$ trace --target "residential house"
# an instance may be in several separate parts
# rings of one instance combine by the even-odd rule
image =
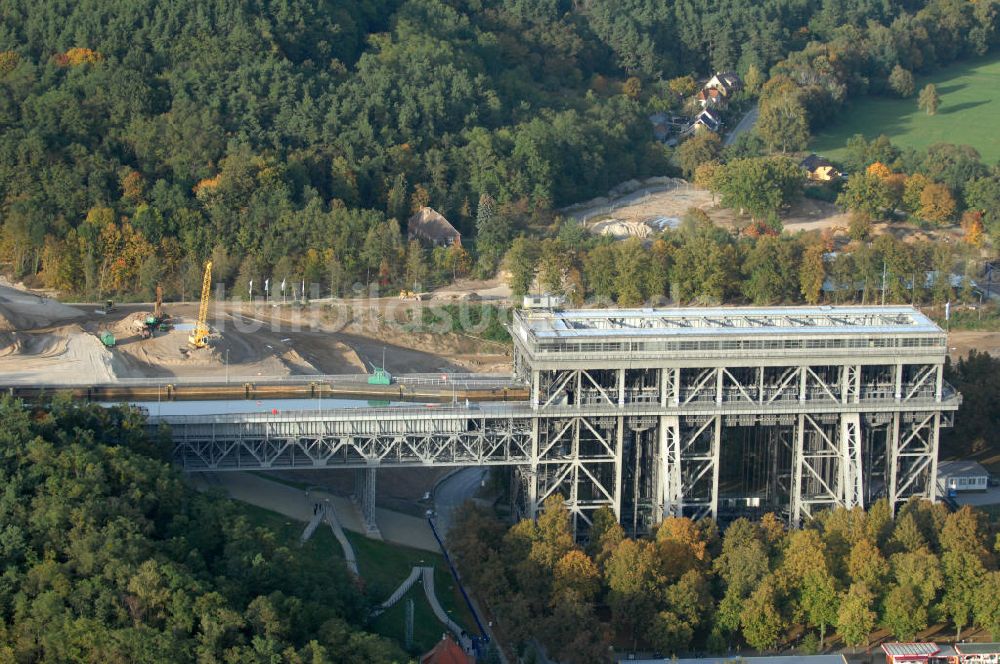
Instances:
[[[716,111],[710,108],[705,108],[696,116],[693,122],[692,127],[694,131],[704,128],[718,134],[722,126],[722,122],[721,115]]]
[[[736,72],[728,71],[726,72],[718,72],[704,84],[703,90],[710,89],[716,89],[722,92],[724,96],[728,97],[742,90],[743,86],[742,80]]]
[[[723,90],[716,88],[703,88],[696,96],[696,100],[702,109],[709,107],[723,109],[727,103],[726,95]]]
[[[433,649],[421,656],[420,660],[420,664],[474,664],[475,658],[465,653],[459,645],[447,635],[444,635],[441,640],[437,643]]]
[[[842,177],[841,172],[830,162],[817,154],[813,153],[801,161],[800,165],[807,173],[808,179],[819,182],[829,182]]]
[[[451,224],[447,219],[435,210],[429,207],[422,207],[417,213],[411,216],[407,224],[407,232],[409,241],[415,239],[436,247],[446,247],[455,244],[461,244],[461,235]]]

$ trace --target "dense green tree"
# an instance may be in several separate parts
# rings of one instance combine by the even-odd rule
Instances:
[[[871,608],[873,596],[863,583],[854,583],[842,594],[837,619],[837,629],[846,644],[855,647],[868,644],[870,634],[874,628],[877,615]]]
[[[522,236],[515,239],[504,259],[505,267],[511,274],[510,283],[512,291],[515,297],[519,297],[528,293],[534,281],[538,257],[538,251],[536,243]]]
[[[751,595],[744,604],[740,618],[741,629],[745,639],[751,646],[760,650],[769,650],[776,646],[787,624],[782,616],[774,583],[770,579],[766,579]]]
[[[716,179],[718,189],[722,194],[722,205],[749,212],[756,221],[777,213],[779,209],[795,200],[802,193],[803,177],[801,170],[792,160],[782,157],[758,158],[738,159],[728,163]]]
[[[787,93],[767,97],[761,102],[759,116],[755,129],[772,151],[793,152],[804,149],[810,138],[807,113],[797,94]]]
[[[797,299],[799,291],[799,264],[801,247],[796,241],[771,236],[762,236],[754,245],[747,255],[744,266],[747,276],[743,289],[746,296],[756,304],[770,304]]]
[[[888,212],[891,202],[890,193],[885,180],[877,176],[862,172],[851,177],[847,185],[837,198],[837,203],[851,211],[859,213],[871,218],[881,218]]]
[[[897,64],[893,68],[888,80],[889,85],[895,93],[901,97],[906,98],[911,97],[915,91],[915,84],[912,72],[911,72]]]
[[[480,275],[484,277],[490,276],[497,267],[509,244],[510,238],[510,232],[509,221],[505,215],[498,214],[496,202],[490,194],[481,194],[477,208],[476,229],[476,251],[478,255],[477,269]]]
[[[692,178],[699,165],[718,160],[722,150],[722,143],[718,135],[713,132],[702,131],[695,134],[680,144],[676,153],[676,160],[686,178]]]

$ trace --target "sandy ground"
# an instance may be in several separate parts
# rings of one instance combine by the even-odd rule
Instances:
[[[0,351],[0,374],[6,384],[31,384],[41,382],[53,384],[78,384],[110,382],[119,376],[131,373],[123,363],[116,362],[112,351],[105,349],[96,336],[86,333],[77,325],[49,329],[42,332],[7,332],[0,334],[0,343],[6,344]]]
[[[750,221],[750,217],[718,205],[718,197],[707,190],[686,184],[681,184],[673,188],[662,191],[641,191],[613,200],[598,199],[598,204],[572,210],[571,216],[582,221],[591,232],[611,235],[621,238],[629,236],[647,237],[654,231],[649,222],[666,219],[671,220],[681,219],[691,207],[702,210],[718,225],[733,228],[745,226]],[[817,200],[804,198],[783,212],[781,216],[785,229],[791,232],[833,230],[846,234],[849,215],[832,204]]]
[[[168,303],[165,308],[175,328],[167,332],[155,331],[151,339],[142,339],[139,331],[152,306],[139,304],[120,305],[108,315],[96,304],[67,305],[0,283],[0,373],[5,383],[85,384],[113,382],[116,378],[206,376],[230,379],[298,375],[366,373],[382,363],[391,373],[508,372],[511,366],[508,347],[465,334],[450,332],[451,326],[416,331],[411,322],[421,310],[429,309],[433,320],[449,315],[441,306],[459,301],[474,307],[477,299],[506,299],[510,292],[501,280],[483,281],[467,280],[415,302],[392,297],[313,303],[304,308],[256,303],[212,302],[208,321],[214,332],[206,349],[191,350],[187,342],[197,311],[197,303]],[[106,330],[115,334],[117,345],[107,350],[97,337]]]
[[[988,353],[996,357],[1000,357],[1000,332],[978,331],[954,331],[949,333],[948,337],[949,355],[953,361],[965,356],[972,350]]]
[[[0,279],[0,331],[22,331],[52,326],[81,318],[83,313],[72,307],[60,303],[54,300],[18,289],[5,280]]]

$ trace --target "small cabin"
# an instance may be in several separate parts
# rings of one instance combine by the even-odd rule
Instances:
[[[959,461],[939,462],[937,479],[940,493],[950,496],[954,493],[972,491],[987,491],[990,473],[983,466],[976,462],[959,460]]]
[[[527,309],[557,309],[562,307],[565,303],[565,297],[560,295],[540,294],[530,294],[524,296],[522,308]]]

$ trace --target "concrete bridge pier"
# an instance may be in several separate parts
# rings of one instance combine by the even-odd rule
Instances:
[[[375,505],[376,467],[371,466],[365,468],[357,469],[355,473],[355,499],[359,508],[363,524],[369,537],[382,539],[374,515]]]

